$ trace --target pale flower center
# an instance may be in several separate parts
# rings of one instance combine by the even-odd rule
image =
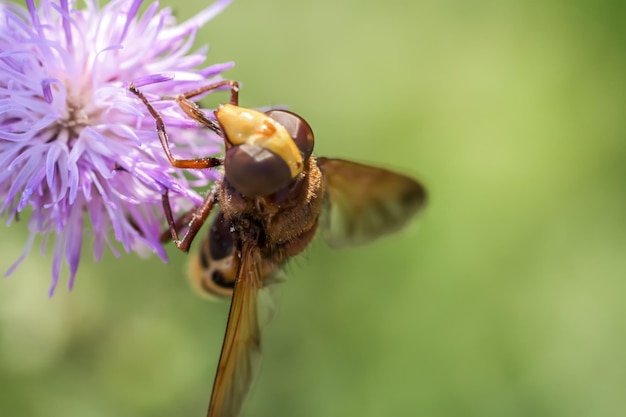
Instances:
[[[97,115],[92,114],[90,115],[85,109],[83,103],[76,103],[68,99],[65,116],[61,119],[57,120],[53,128],[53,133],[48,141],[49,142],[58,140],[62,141],[71,147],[73,143],[80,135],[83,129],[90,124],[89,121],[91,116],[92,119]]]

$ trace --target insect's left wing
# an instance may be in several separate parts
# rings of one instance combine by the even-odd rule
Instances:
[[[322,172],[326,195],[326,207],[321,220],[322,229],[325,240],[333,247],[342,247],[365,243],[386,234],[397,230],[404,226],[426,204],[426,192],[424,187],[414,179],[388,170],[344,160],[319,157],[316,161]]]
[[[269,289],[263,288],[261,270],[262,260],[259,249],[256,245],[248,243],[244,245],[241,251],[241,262],[235,284],[224,340],[216,374],[207,417],[237,417],[240,413],[243,402],[249,390],[260,359],[261,330],[263,317],[259,317],[259,307],[264,308],[258,303],[263,303]]]

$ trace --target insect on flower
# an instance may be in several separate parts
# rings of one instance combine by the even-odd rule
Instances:
[[[163,196],[163,205],[171,236],[177,247],[186,252],[215,205],[219,203],[219,208],[190,270],[195,286],[201,291],[232,298],[224,340],[215,378],[207,417],[238,417],[259,359],[261,335],[262,295],[281,266],[290,258],[300,253],[311,241],[319,228],[330,245],[338,247],[363,243],[400,228],[425,205],[426,193],[421,184],[409,177],[386,170],[339,159],[313,157],[314,138],[312,129],[303,118],[286,110],[271,110],[264,113],[238,106],[238,83],[233,81],[222,81],[172,97],[189,117],[222,137],[225,145],[224,158],[177,159],[170,151],[169,140],[162,117],[141,91],[131,84],[129,90],[139,97],[156,121],[158,136],[168,159],[175,168],[202,169],[223,166],[224,174],[207,193],[205,201],[178,219],[173,218],[167,191]],[[226,86],[230,87],[230,103],[220,105],[214,113],[215,119],[202,112],[191,98]]]

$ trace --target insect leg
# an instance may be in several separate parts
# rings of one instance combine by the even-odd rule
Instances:
[[[238,100],[239,84],[237,81],[229,80],[225,80],[219,82],[200,87],[196,89],[185,92],[176,97],[177,101],[179,97],[186,99],[190,99],[194,97],[216,89],[218,89],[224,86],[230,86],[230,104],[237,105],[238,107]]]
[[[169,193],[167,190],[162,196],[162,201],[165,214],[168,223],[171,236],[179,250],[187,253],[193,240],[206,220],[212,209],[216,201],[216,190],[214,187],[207,195],[201,204],[183,215],[178,221],[174,220],[169,199]],[[182,239],[179,239],[177,228],[187,223],[187,230]]]
[[[144,94],[131,83],[128,88],[134,94],[142,101],[155,121],[158,135],[160,141],[168,159],[171,165],[177,168],[202,169],[210,168],[222,165],[223,161],[221,158],[211,157],[192,159],[180,159],[174,158],[170,150],[168,138],[164,123],[162,117],[147,99]],[[216,121],[212,121],[204,116],[205,120],[210,121],[206,126],[215,132],[222,134]]]
[[[160,238],[160,243],[167,243],[173,239],[177,240],[177,237],[174,237],[174,233],[181,229],[190,222],[196,210],[197,210],[197,206],[195,206],[182,215],[177,219],[173,223],[173,230],[171,224],[171,223],[168,219],[168,228],[161,233]],[[162,195],[162,201],[165,212],[165,204],[169,207],[169,196]],[[171,207],[170,210],[171,213]]]
[[[225,86],[230,86],[230,103],[234,105],[238,105],[238,98],[239,86],[238,82],[230,80],[225,80],[219,82],[207,85],[181,94],[175,97],[163,97],[169,99],[174,99],[187,116],[222,136],[221,130],[215,120],[209,119],[205,113],[200,109],[196,103],[190,100],[191,98],[222,87]]]

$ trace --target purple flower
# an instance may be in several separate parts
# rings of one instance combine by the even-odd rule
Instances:
[[[91,241],[95,258],[99,260],[106,245],[118,257],[117,245],[127,252],[151,250],[165,260],[166,254],[159,240],[164,221],[161,205],[161,194],[169,189],[174,211],[180,213],[203,200],[191,187],[204,186],[217,175],[212,170],[184,173],[171,167],[156,135],[154,120],[135,96],[126,91],[130,81],[135,81],[152,101],[219,80],[221,71],[232,67],[232,63],[203,66],[208,48],[190,52],[197,30],[229,4],[231,0],[219,0],[184,23],[177,24],[169,9],[158,9],[158,3],[150,4],[142,15],[137,14],[142,0],[114,0],[100,9],[95,0],[86,0],[85,9],[77,9],[73,2],[44,0],[36,7],[33,0],[26,0],[27,9],[7,2],[0,2],[0,210],[10,224],[21,217],[28,217],[29,237],[22,255],[8,271],[8,276],[29,253],[37,235],[43,235],[42,251],[46,250],[51,236],[53,252],[51,295],[58,283],[63,262],[69,269],[69,289],[73,285],[84,239]],[[181,158],[210,155],[219,151],[221,141],[186,118],[173,101],[158,101],[154,104],[164,116],[174,153]],[[115,242],[110,240],[112,229]]]

